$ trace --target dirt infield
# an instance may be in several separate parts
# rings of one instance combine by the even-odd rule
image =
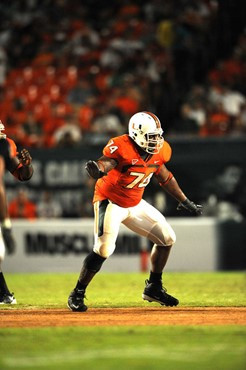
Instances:
[[[35,327],[53,327],[76,326],[119,326],[132,325],[136,326],[153,325],[246,325],[246,307],[196,307],[166,308],[153,307],[131,308],[90,308],[87,312],[81,313],[76,313],[72,312],[67,309],[16,309],[12,308],[0,310],[0,328],[16,328],[20,327],[24,328]]]

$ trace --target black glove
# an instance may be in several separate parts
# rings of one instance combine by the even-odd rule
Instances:
[[[86,164],[85,168],[86,170],[89,175],[90,176],[95,179],[98,179],[107,174],[102,171],[101,171],[96,161],[93,161],[89,160]]]
[[[196,214],[197,215],[201,215],[202,213],[202,205],[196,205],[194,202],[190,201],[188,198],[184,201],[179,203],[177,207],[177,210],[185,209],[192,213]]]
[[[26,149],[22,149],[20,153],[19,151],[17,154],[19,159],[23,166],[30,166],[32,162],[32,158],[28,150]]]
[[[7,253],[9,254],[13,254],[15,252],[16,246],[15,240],[12,234],[12,230],[11,228],[1,227],[2,234],[3,238]]]

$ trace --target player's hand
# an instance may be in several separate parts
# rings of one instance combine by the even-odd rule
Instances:
[[[192,213],[193,213],[197,215],[201,215],[202,213],[202,205],[198,205],[188,199],[188,198],[184,201],[179,203],[177,207],[177,210],[185,209]]]
[[[28,150],[26,149],[22,149],[20,153],[17,153],[19,159],[23,166],[27,166],[31,165],[32,161],[32,158]]]
[[[16,246],[15,240],[12,234],[12,230],[11,228],[7,228],[2,226],[1,229],[4,242],[6,249],[8,254],[13,254],[15,252]]]
[[[85,168],[87,172],[89,175],[90,176],[95,179],[98,179],[106,175],[103,171],[101,171],[97,162],[95,161],[89,160],[86,164]]]

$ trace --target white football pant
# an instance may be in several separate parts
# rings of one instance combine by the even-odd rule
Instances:
[[[125,208],[119,206],[107,200],[100,202],[95,202],[94,207],[95,220],[94,229],[94,237],[95,239],[93,251],[102,257],[107,258],[114,253],[116,245],[116,241],[121,223],[139,235],[147,238],[157,245],[162,246],[172,246],[176,240],[176,236],[172,228],[168,223],[163,215],[154,207],[144,200],[142,199],[139,204],[133,207]],[[104,202],[104,207],[100,206]]]

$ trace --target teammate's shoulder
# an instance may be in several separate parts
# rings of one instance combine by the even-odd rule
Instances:
[[[12,139],[8,137],[6,137],[6,141],[11,145],[14,145],[12,144],[16,145],[13,139]]]
[[[172,153],[172,149],[169,143],[165,140],[159,154],[160,154],[161,157],[164,162],[168,162],[170,160]]]

